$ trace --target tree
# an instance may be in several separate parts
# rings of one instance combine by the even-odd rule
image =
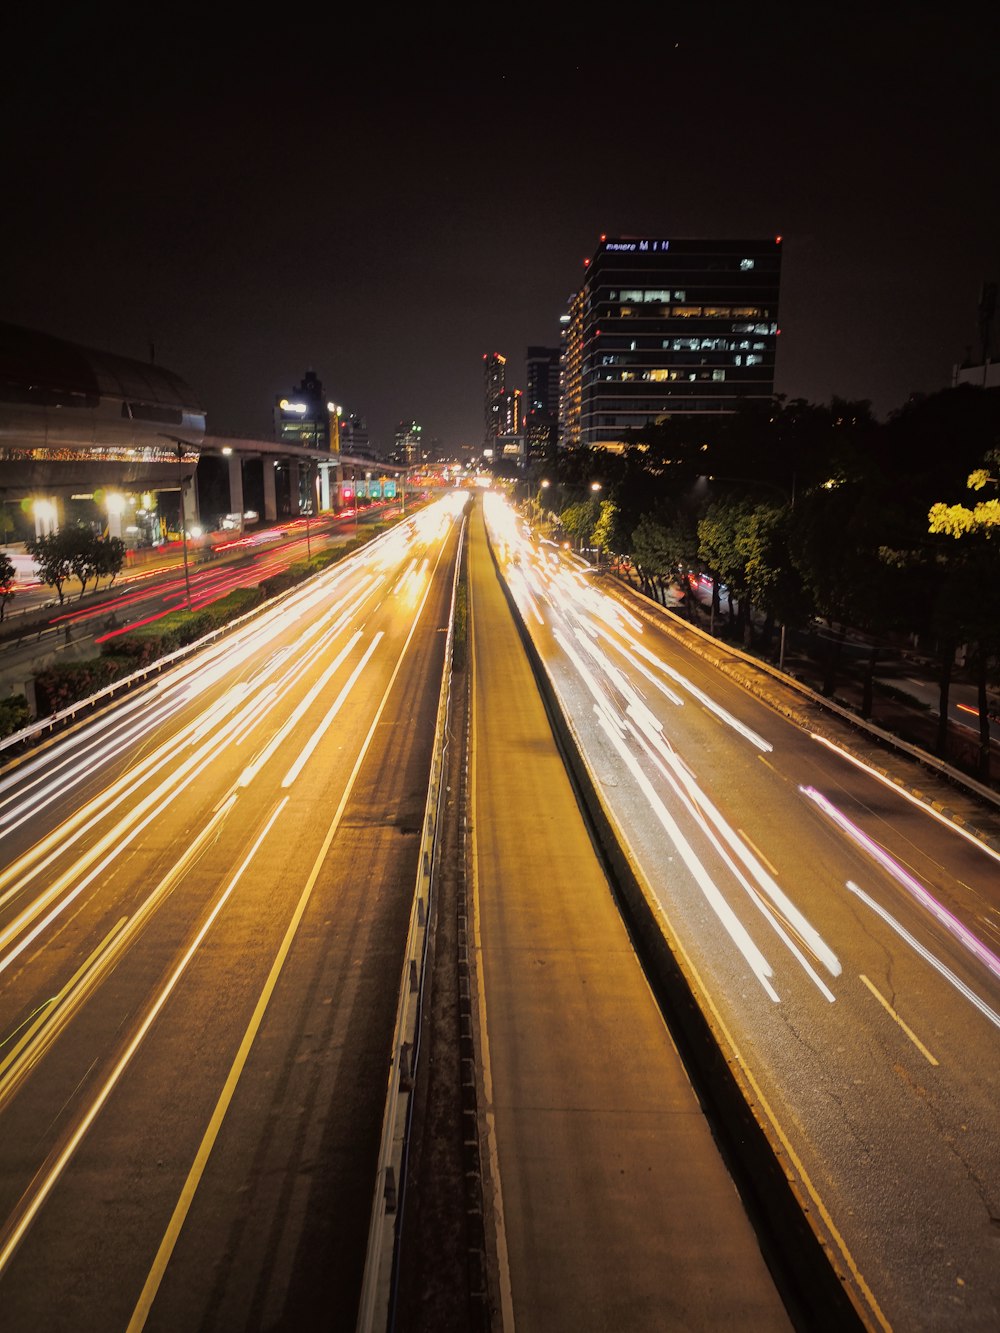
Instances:
[[[72,574],[80,581],[81,587],[80,598],[85,594],[87,583],[93,578],[96,583],[98,565],[100,561],[98,546],[100,539],[89,529],[77,525],[62,529],[61,534],[65,541],[68,558]]]
[[[611,499],[600,502],[598,517],[592,529],[592,542],[597,549],[620,554],[623,543],[619,529],[620,517],[618,507]]]
[[[124,566],[127,548],[125,542],[121,538],[109,537],[99,539],[97,546],[97,555],[95,569],[95,576],[98,581],[103,577],[108,578],[110,587]]]
[[[979,754],[978,775],[983,782],[989,783],[991,744],[988,699],[988,685],[1000,645],[1000,502],[993,497],[972,507],[935,502],[928,512],[929,533],[953,538],[960,546],[944,560],[952,577],[951,587],[961,609],[962,621],[975,645],[974,662],[976,673],[979,719]],[[979,491],[989,484],[998,485],[996,476],[989,473],[991,466],[996,472],[1000,459],[1000,450],[991,450],[986,454],[983,467],[972,470],[967,479],[968,489]]]
[[[599,514],[599,502],[592,497],[584,501],[567,506],[560,514],[560,521],[563,528],[579,545],[583,546],[592,544],[592,536]]]
[[[56,532],[47,534],[37,535],[26,542],[26,549],[35,560],[42,582],[55,588],[60,603],[64,602],[63,584],[71,577],[72,571],[68,544],[62,532]]]
[[[973,508],[959,504],[950,505],[943,502],[935,502],[928,513],[929,531],[933,534],[946,534],[958,539],[968,535],[980,535],[989,540],[996,529],[1000,529],[1000,501],[996,497],[975,503]],[[968,475],[967,486],[970,490],[981,490],[988,484],[997,485],[997,478],[990,475],[989,466],[996,470],[1000,467],[1000,450],[988,452],[985,462],[986,466],[974,470]]]
[[[643,590],[659,590],[656,600],[665,603],[664,583],[672,583],[679,577],[683,584],[690,609],[691,603],[687,577],[697,566],[697,533],[693,516],[682,508],[665,506],[656,514],[646,514],[640,520],[632,535],[631,552]]]
[[[7,552],[0,550],[0,622],[3,621],[8,601],[16,594],[15,577],[16,573],[14,565]]]

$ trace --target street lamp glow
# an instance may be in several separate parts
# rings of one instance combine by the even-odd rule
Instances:
[[[602,490],[602,485],[599,481],[595,481],[591,483],[590,489],[595,492]]]
[[[120,517],[124,512],[126,505],[126,500],[125,496],[119,493],[112,492],[107,494],[106,499],[106,503],[109,516],[113,515]]]

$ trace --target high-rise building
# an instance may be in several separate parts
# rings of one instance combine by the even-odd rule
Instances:
[[[542,458],[549,454],[557,445],[560,390],[560,364],[561,348],[554,347],[528,346],[526,361],[526,387],[524,413],[524,429],[527,455],[532,458]]]
[[[371,443],[366,420],[354,413],[346,413],[339,417],[339,427],[340,449],[343,454],[363,458],[375,458],[377,455]]]
[[[781,240],[672,240],[657,238],[602,238],[579,289],[570,299],[562,346],[560,420],[563,445],[619,448],[631,430],[679,414],[709,417],[734,411],[745,400],[769,400],[773,395],[781,253]]]
[[[394,443],[388,459],[401,465],[409,466],[426,461],[427,454],[422,439],[422,427],[414,421],[403,421],[398,424],[394,436]]]
[[[275,439],[329,451],[331,447],[331,424],[330,419],[331,405],[327,403],[322,384],[312,369],[306,372],[301,384],[289,394],[276,397],[274,411]]]
[[[506,358],[497,352],[483,355],[484,371],[484,408],[485,422],[484,445],[487,449],[492,449],[498,436],[504,432],[505,420],[506,376]]]

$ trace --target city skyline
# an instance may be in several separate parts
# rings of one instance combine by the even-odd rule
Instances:
[[[448,449],[482,441],[481,356],[503,352],[511,386],[523,388],[527,347],[558,345],[561,320],[602,235],[690,238],[782,234],[784,255],[775,390],[789,397],[868,399],[883,417],[916,393],[944,388],[968,350],[977,359],[980,285],[1000,275],[996,184],[981,151],[998,129],[987,46],[978,39],[974,10],[960,32],[942,6],[910,5],[898,14],[866,15],[863,43],[851,16],[831,7],[728,18],[714,25],[651,18],[648,39],[607,58],[582,40],[544,43],[534,56],[487,53],[463,37],[445,51],[426,30],[402,31],[371,60],[331,68],[331,82],[297,82],[265,59],[259,34],[234,33],[226,45],[161,34],[140,63],[131,58],[128,32],[94,31],[72,16],[40,39],[49,76],[40,91],[33,67],[15,71],[2,96],[16,185],[1,218],[5,273],[0,318],[94,348],[156,363],[183,376],[205,403],[210,431],[271,435],[273,400],[314,369],[332,399],[367,420],[372,441],[386,452],[398,421],[416,420]]]

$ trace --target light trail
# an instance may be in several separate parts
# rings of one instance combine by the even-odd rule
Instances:
[[[54,1161],[36,1181],[30,1194],[23,1196],[13,1220],[5,1229],[0,1247],[0,1276],[4,1272],[24,1236],[77,1150],[89,1129],[113,1091],[201,945],[205,937],[283,809],[287,796],[278,804],[237,870],[221,894],[189,947],[156,998],[143,1021],[107,1079]]]
[[[996,861],[1000,863],[1000,854],[973,833],[911,793],[902,786],[846,750],[819,734],[812,733],[812,738],[852,764],[857,768],[880,782],[898,795],[960,836]]]
[[[1000,1015],[983,1000],[950,969],[917,940],[910,932],[873,898],[852,881],[846,881],[846,888],[863,902],[901,937],[966,999],[996,1027],[1000,1030]]]
[[[879,844],[856,825],[840,810],[813,787],[801,787],[800,791],[820,809],[852,841],[880,865],[893,879],[910,893],[937,921],[996,977],[1000,980],[1000,959],[922,885],[890,856]]]
[[[302,749],[298,757],[281,782],[282,789],[291,786],[335,719],[354,686],[383,638],[383,631],[378,631],[331,706]]]

